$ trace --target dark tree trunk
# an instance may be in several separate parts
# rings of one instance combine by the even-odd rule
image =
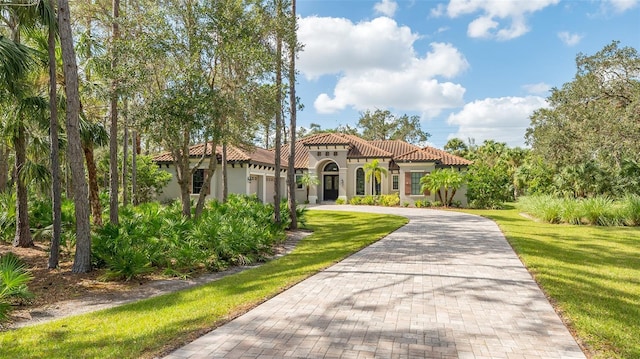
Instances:
[[[17,130],[17,135],[15,139],[15,170],[16,176],[15,180],[16,184],[16,229],[13,246],[18,247],[29,247],[33,245],[33,240],[30,232],[27,201],[28,197],[27,189],[23,177],[23,172],[26,160],[26,135],[24,125],[20,124]]]
[[[222,154],[221,163],[222,167],[223,185],[223,203],[226,203],[228,198],[228,181],[227,160],[227,147],[226,142],[224,142],[222,148]]]
[[[110,224],[118,225],[118,204],[119,184],[118,167],[117,150],[118,152],[117,133],[118,109],[117,105],[118,101],[118,84],[116,79],[113,79],[111,85],[110,108],[110,140],[109,144],[110,158]],[[115,49],[117,41],[119,37],[119,27],[118,23],[119,11],[119,0],[112,0],[112,13],[113,17],[112,30],[112,38],[111,69],[115,76],[117,64],[117,54]]]
[[[68,139],[67,151],[68,161],[70,165],[73,184],[73,191],[75,207],[76,227],[76,250],[72,272],[77,273],[83,273],[91,271],[91,242],[90,233],[88,196],[83,163],[83,154],[79,129],[79,117],[80,105],[78,87],[78,78],[77,67],[70,22],[70,14],[67,0],[58,0],[58,15],[60,39],[64,69],[65,86],[67,106],[66,111],[66,127]]]
[[[280,187],[281,151],[282,119],[282,41],[283,43],[281,25],[278,24],[276,36],[276,62],[275,66],[276,76],[276,103],[277,103],[275,119],[275,159],[274,182],[274,221],[281,224],[280,205],[281,190]],[[276,1],[277,10],[277,20],[278,22],[282,21],[282,1]]]
[[[131,196],[132,200],[134,206],[138,205],[137,186],[137,157],[139,148],[138,143],[138,134],[134,129],[132,132],[132,142],[133,146],[132,155],[132,166],[131,170],[132,186]]]
[[[127,174],[128,170],[127,166],[128,154],[128,144],[129,138],[127,124],[126,114],[122,117],[124,117],[124,125],[123,148],[122,171],[122,177],[123,199],[123,205],[128,205],[129,201],[127,185]],[[126,103],[125,105],[125,114],[126,112]]]
[[[204,175],[204,182],[199,195],[195,210],[195,217],[198,218],[201,214],[203,210],[206,197],[210,192],[211,184],[211,180],[215,172],[217,162],[216,159],[216,145],[215,141],[211,141],[211,155],[208,162],[207,169]]]
[[[0,143],[0,193],[4,193],[6,191],[7,187],[8,180],[9,164],[8,158],[9,154],[9,149],[4,143]]]
[[[48,31],[49,76],[50,94],[49,92],[50,118],[50,154],[52,185],[52,202],[53,232],[48,263],[48,268],[53,269],[57,268],[59,263],[59,251],[61,232],[61,191],[60,174],[59,151],[59,136],[57,102],[57,81],[56,74],[55,33],[53,24],[50,24]],[[55,3],[52,2],[51,5],[55,14]]]
[[[295,34],[297,28],[296,23],[296,1],[292,0],[291,11],[292,34],[290,34],[292,39],[289,44],[289,90],[290,112],[290,124],[289,129],[290,137],[287,175],[288,183],[288,207],[291,220],[290,229],[297,229],[298,225],[296,206],[296,192],[297,184],[295,180],[295,153],[296,131],[296,127],[297,105],[295,89],[296,81],[295,65],[297,41]]]
[[[99,195],[99,188],[97,180],[97,170],[95,162],[94,150],[92,144],[83,145],[85,161],[87,168],[89,183],[89,196],[92,214],[93,224],[100,227],[103,225],[102,218],[102,210]]]

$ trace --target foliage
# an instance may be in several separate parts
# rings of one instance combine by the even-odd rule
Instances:
[[[161,194],[163,189],[168,184],[171,179],[171,174],[166,171],[161,170],[156,163],[153,162],[150,156],[139,155],[136,159],[137,165],[136,178],[137,182],[137,186],[135,195],[139,204],[151,201]],[[127,173],[128,179],[127,183],[129,187],[127,190],[131,193],[130,187],[132,183],[131,178],[131,168]]]
[[[640,326],[636,325],[640,319],[640,269],[640,228],[557,225],[532,221],[520,215],[520,208],[507,210],[467,210],[467,212],[488,217],[496,221],[509,242],[545,293],[549,298],[579,341],[585,344],[593,359],[624,358],[640,358]]]
[[[465,177],[462,173],[452,168],[446,169],[439,169],[429,174],[424,176],[420,179],[421,189],[423,193],[427,191],[436,192],[440,202],[444,203],[445,207],[451,206],[456,192],[464,183]]]
[[[369,195],[365,195],[367,196],[361,197],[361,204],[366,205],[376,205],[377,203],[377,196]]]
[[[539,195],[535,196],[521,197],[519,201],[519,205],[522,210],[548,223],[564,223],[576,225],[584,224],[602,226],[616,226],[625,225],[634,226],[640,224],[640,196],[636,195],[628,195],[623,199],[615,201],[608,197],[600,196],[588,198],[560,198],[550,195]]]
[[[377,185],[381,183],[383,174],[386,177],[388,170],[381,166],[378,159],[375,159],[370,162],[366,163],[363,168],[365,173],[365,181],[372,183],[372,194],[377,194]]]
[[[381,195],[378,200],[379,205],[390,207],[397,206],[400,204],[400,198],[398,193],[392,193],[394,194]]]
[[[343,198],[338,198],[335,203],[338,205],[342,205],[346,203],[346,200]]]
[[[516,171],[510,156],[511,152],[505,143],[499,143],[487,140],[472,154],[473,164],[469,166],[467,174],[467,196],[470,207],[477,208],[500,208],[504,203],[514,199],[513,175]]]
[[[27,287],[27,283],[33,278],[27,270],[25,266],[16,255],[10,252],[0,256],[0,322],[6,320],[8,311],[10,310],[12,301],[31,298],[32,296]]]
[[[308,221],[314,233],[301,241],[292,253],[258,267],[225,277],[217,281],[190,289],[129,304],[119,307],[7,332],[0,332],[0,356],[14,359],[39,357],[58,358],[128,358],[155,357],[185,343],[185,338],[208,331],[329,266],[378,240],[406,223],[407,219],[396,216],[320,211],[310,211]],[[65,337],[64,341],[50,340],[54,337]]]
[[[411,143],[418,143],[427,141],[430,135],[421,129],[419,116],[409,116],[405,114],[401,116],[397,117],[388,110],[381,110],[377,109],[373,113],[368,110],[361,114],[357,125],[362,131],[362,138],[369,140],[402,140]]]
[[[444,145],[443,149],[447,152],[460,157],[467,158],[469,155],[469,151],[470,151],[469,147],[462,139],[458,138],[453,138],[448,140],[446,144]]]
[[[363,197],[361,196],[353,196],[349,201],[350,204],[353,205],[358,205],[362,204],[362,201]]]
[[[209,202],[199,218],[191,220],[182,216],[180,206],[176,203],[167,207],[154,203],[148,203],[135,207],[122,207],[120,214],[120,222],[118,226],[109,225],[97,230],[94,240],[94,249],[93,256],[96,265],[108,267],[106,279],[131,279],[148,272],[150,268],[167,269],[182,272],[203,268],[214,270],[230,265],[247,264],[262,260],[271,252],[273,245],[284,238],[284,229],[289,221],[287,206],[281,206],[282,225],[273,224],[273,208],[271,204],[264,205],[254,196],[230,195],[227,203]],[[298,216],[304,224],[305,209],[299,207]]]
[[[431,201],[427,200],[429,199],[426,199],[422,200],[416,200],[414,201],[414,205],[416,208],[431,207],[432,205]]]
[[[640,161],[640,113],[640,57],[633,47],[619,47],[619,43],[614,41],[592,56],[580,54],[576,57],[577,72],[573,80],[558,88],[554,88],[547,100],[550,107],[537,110],[531,117],[531,126],[527,131],[526,138],[536,155],[540,156],[556,176],[554,182],[559,192],[577,197],[592,197],[598,195],[609,195],[620,197],[627,193],[637,193],[639,167],[631,165]]]
[[[302,176],[298,178],[298,183],[304,186],[306,190],[306,203],[308,203],[309,199],[309,191],[311,186],[314,186],[319,184],[320,183],[318,177],[308,172],[305,172]]]

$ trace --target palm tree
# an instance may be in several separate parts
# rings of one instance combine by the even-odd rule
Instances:
[[[383,167],[379,166],[379,159],[374,159],[373,161],[364,165],[365,175],[365,180],[368,182],[372,182],[372,194],[377,195],[376,186],[377,184],[381,183],[383,173],[386,177],[388,171]]]
[[[301,185],[305,186],[306,190],[306,203],[310,202],[309,201],[309,194],[310,186],[319,184],[319,180],[317,176],[313,175],[308,172],[306,172],[299,178],[297,183],[301,184]]]
[[[422,192],[431,191],[437,193],[438,199],[446,207],[450,206],[457,190],[461,187],[464,182],[464,175],[452,168],[440,169],[435,171],[430,174],[425,176],[420,179],[421,189]],[[444,197],[442,192],[442,191],[444,191]]]

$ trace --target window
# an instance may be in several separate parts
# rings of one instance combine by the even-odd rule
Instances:
[[[324,172],[338,172],[339,170],[337,164],[333,162],[332,162],[328,164],[324,167]]]
[[[338,152],[333,152],[333,156],[336,157],[334,156],[338,156]]]
[[[192,193],[195,194],[199,194],[203,186],[204,182],[204,169],[198,169],[194,172],[192,180]]]
[[[363,168],[358,168],[356,171],[356,195],[364,195],[365,193],[365,179],[364,172]]]
[[[397,175],[393,175],[392,178],[392,190],[398,190],[399,188],[399,176]]]
[[[421,177],[423,177],[423,173],[421,172],[412,172],[410,173],[411,177],[411,195],[420,195],[422,194],[420,190],[421,187],[420,182]]]
[[[303,184],[301,182],[301,178],[304,176],[301,174],[296,174],[295,176],[296,184],[297,184],[296,188],[299,189],[303,189]]]

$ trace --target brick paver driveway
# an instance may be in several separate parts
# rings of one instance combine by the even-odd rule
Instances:
[[[399,214],[410,218],[410,223],[382,240],[288,290],[229,323],[172,353],[167,358],[491,358],[585,358],[580,349],[551,306],[493,222],[476,216],[450,212],[404,208],[321,206],[314,210],[348,210]]]

